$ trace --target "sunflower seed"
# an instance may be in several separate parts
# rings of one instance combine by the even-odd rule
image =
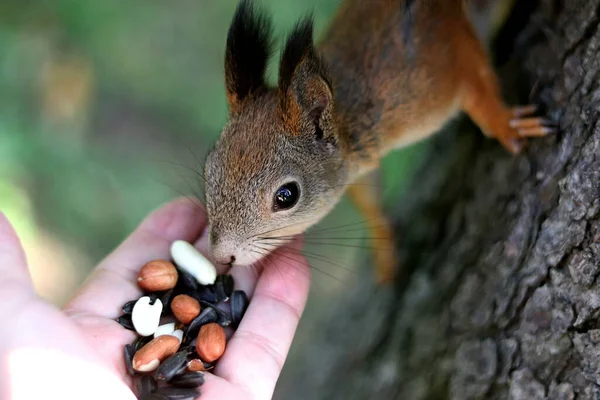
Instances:
[[[160,299],[163,305],[163,310],[162,315],[166,315],[171,313],[170,304],[171,301],[174,296],[173,295],[173,289],[166,291],[161,297],[160,295]]]
[[[185,293],[199,301],[204,301],[212,304],[216,304],[219,301],[213,289],[209,286],[199,286],[196,291],[192,291]]]
[[[126,344],[124,348],[124,354],[126,365],[127,370],[130,375],[135,375],[135,371],[133,367],[133,358],[135,354],[136,350],[133,345],[129,344]]]
[[[169,400],[169,397],[153,393],[151,394],[150,394],[140,397],[139,400]]]
[[[172,378],[169,382],[173,386],[189,388],[193,388],[201,386],[204,382],[204,374],[201,372],[187,372],[176,376]]]
[[[207,371],[212,370],[215,366],[216,362],[203,362],[204,369]]]
[[[179,282],[180,282],[182,286],[193,291],[197,291],[198,289],[198,283],[193,276],[186,271],[180,268],[177,268],[179,275]]]
[[[209,285],[214,283],[217,276],[217,271],[213,264],[207,259],[191,244],[182,240],[175,240],[171,246],[171,255],[178,267],[191,274],[197,282],[203,285]]]
[[[154,305],[156,301],[159,297],[158,294],[154,293],[149,293],[148,296],[150,299],[149,303],[150,305]]]
[[[223,275],[223,285],[224,291],[227,297],[230,298],[234,290],[234,281],[233,276],[229,275]]]
[[[171,356],[164,361],[163,361],[154,374],[154,378],[158,381],[168,381],[174,377],[180,371],[185,368],[188,354],[187,350],[183,350],[185,351],[180,351]]]
[[[187,388],[167,387],[163,387],[156,390],[153,394],[164,396],[170,400],[193,400],[200,395],[200,390],[193,388]]]
[[[129,330],[135,331],[135,328],[132,321],[132,316],[129,314],[124,314],[117,319],[117,321],[120,325]]]
[[[230,302],[231,312],[234,327],[238,326],[245,313],[249,303],[248,298],[244,291],[238,290],[233,292]]]
[[[228,294],[226,290],[226,286],[228,286],[230,282],[225,282],[225,277],[227,276],[232,277],[229,275],[221,275],[217,277],[217,278],[214,285],[214,293],[215,293],[218,300],[219,301],[226,301],[230,298],[231,293]],[[231,282],[233,282],[232,279]]]
[[[157,383],[155,379],[150,375],[144,375],[138,380],[137,384],[138,396],[146,396],[150,394],[157,389]]]
[[[132,345],[134,349],[134,352],[136,352],[144,346],[154,338],[151,336],[144,337],[140,336],[134,341]]]
[[[214,305],[204,301],[200,301],[201,305],[204,307],[208,308],[212,308],[216,312],[217,316],[217,320],[216,322],[223,327],[226,327],[232,324],[232,320],[231,316],[227,313],[221,310]]]
[[[153,335],[157,328],[158,328],[163,307],[160,299],[156,299],[154,305],[150,305],[151,299],[149,296],[142,296],[136,303],[131,314],[131,318],[136,331],[141,336],[149,336]]]
[[[132,300],[126,303],[125,304],[122,309],[123,313],[127,314],[131,314],[134,306],[137,301],[138,300]]]
[[[206,307],[190,324],[186,329],[185,335],[188,340],[196,337],[201,327],[202,326],[208,323],[215,322],[218,320],[218,315],[214,308],[210,307]]]

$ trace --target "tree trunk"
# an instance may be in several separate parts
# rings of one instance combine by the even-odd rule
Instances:
[[[534,2],[522,1],[534,7],[511,48],[512,59],[518,67],[520,86],[533,89],[529,100],[545,106],[544,114],[560,123],[559,134],[532,141],[522,155],[512,157],[495,142],[483,138],[466,118],[434,139],[426,162],[416,175],[410,194],[397,203],[396,235],[404,274],[392,288],[375,287],[370,270],[365,268],[363,283],[332,308],[329,318],[315,329],[301,365],[292,366],[293,374],[280,382],[277,397],[284,399],[534,399],[600,399],[600,283],[596,278],[600,270],[600,130],[599,126],[600,82],[600,0],[549,0]]]

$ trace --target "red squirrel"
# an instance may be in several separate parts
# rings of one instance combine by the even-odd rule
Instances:
[[[269,87],[265,80],[265,72],[272,47],[271,21],[249,0],[242,0],[237,7],[228,32],[225,59],[225,78],[229,117],[220,137],[205,163],[206,203],[209,222],[209,243],[211,255],[216,262],[233,266],[254,264],[315,224],[333,208],[347,190],[358,208],[370,223],[376,277],[381,283],[393,279],[397,262],[393,249],[392,231],[381,209],[378,190],[370,173],[378,167],[380,158],[392,151],[428,137],[440,130],[446,122],[462,111],[476,123],[484,134],[499,141],[509,152],[519,153],[526,137],[542,136],[554,131],[547,120],[532,116],[535,106],[510,107],[502,100],[496,76],[468,18],[464,0],[344,0],[320,43],[314,44],[312,19],[304,18],[292,29],[283,47],[276,87]]]

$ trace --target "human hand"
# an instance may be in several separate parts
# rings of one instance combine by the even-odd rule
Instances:
[[[207,243],[205,232],[206,218],[203,208],[187,199],[179,199],[168,204],[154,212],[111,254],[98,265],[88,280],[62,310],[36,297],[27,268],[26,258],[18,238],[7,219],[0,212],[0,295],[3,301],[0,310],[0,399],[25,400],[48,398],[73,399],[136,399],[131,389],[132,381],[126,370],[123,358],[123,346],[135,339],[135,333],[122,328],[115,320],[121,313],[122,304],[141,295],[136,282],[139,269],[150,260],[169,257],[169,247],[174,240],[181,239],[194,243],[205,255]],[[251,299],[247,312],[212,373],[205,373],[206,382],[202,387],[201,399],[270,399],[284,362],[308,295],[311,270],[303,256],[290,257],[288,251],[284,259],[272,254],[263,271],[250,268],[235,268],[231,271],[238,289],[244,290]],[[288,245],[292,253],[299,253],[301,243],[297,240]]]

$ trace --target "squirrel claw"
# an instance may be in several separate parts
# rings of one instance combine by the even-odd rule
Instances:
[[[540,126],[536,127],[520,129],[518,130],[518,134],[522,137],[538,137],[545,136],[551,134],[556,133],[556,129],[548,127]]]
[[[511,108],[512,118],[508,122],[509,127],[501,141],[504,147],[514,154],[518,154],[525,145],[524,139],[530,137],[542,137],[556,132],[556,123],[546,118],[540,117],[531,117],[531,115],[537,111],[537,106],[533,105],[522,106]]]
[[[521,106],[513,107],[512,110],[513,116],[518,117],[528,116],[533,114],[538,111],[538,106],[536,105],[524,105],[526,106]]]
[[[556,129],[547,125],[553,125],[550,121],[544,118],[525,118],[519,119],[518,118],[510,120],[509,125],[513,128],[515,128],[517,132],[520,137],[532,137],[545,136],[552,133],[556,133]]]

